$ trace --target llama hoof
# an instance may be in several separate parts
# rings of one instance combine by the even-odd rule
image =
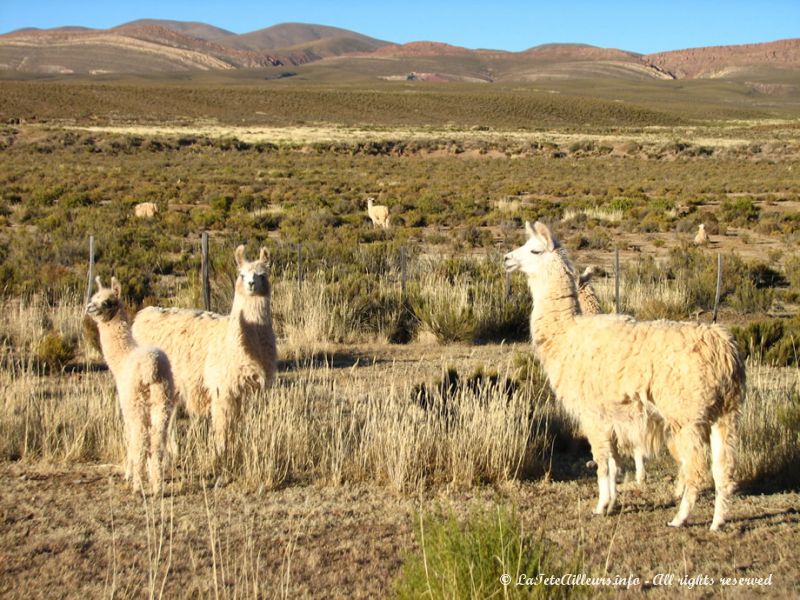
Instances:
[[[724,521],[713,521],[710,527],[710,531],[715,532],[720,530],[724,524]]]
[[[676,517],[666,525],[670,526],[668,527],[678,528],[683,526],[684,522],[680,520]]]

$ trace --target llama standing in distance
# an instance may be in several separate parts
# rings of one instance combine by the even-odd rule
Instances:
[[[262,247],[259,260],[248,262],[244,256],[244,246],[240,245],[234,252],[238,271],[230,315],[224,315],[188,309],[147,308],[139,312],[134,321],[133,334],[137,340],[154,344],[164,349],[171,361],[178,395],[192,416],[210,413],[218,454],[224,452],[230,427],[237,420],[243,398],[268,387],[275,377],[277,357],[271,310],[271,289],[268,277],[267,251]]]
[[[734,487],[733,472],[738,414],[745,387],[745,370],[732,338],[721,326],[663,321],[638,322],[629,317],[613,315],[582,316],[578,306],[573,267],[548,227],[538,222],[532,227],[526,222],[527,243],[504,256],[507,271],[520,270],[526,274],[533,301],[530,326],[535,349],[555,393],[567,410],[576,416],[589,439],[598,471],[599,498],[594,513],[600,515],[613,507],[616,496],[616,470],[617,454],[615,437],[638,418],[652,414],[660,418],[674,439],[674,448],[680,460],[679,480],[683,489],[679,509],[669,526],[683,526],[693,506],[706,468],[706,451],[710,443],[716,496],[711,530],[718,530],[724,522],[729,497]]]
[[[133,492],[142,491],[146,464],[148,468],[150,485],[153,493],[158,493],[162,487],[164,460],[168,429],[174,406],[174,386],[170,364],[166,354],[159,349],[137,344],[132,335],[128,318],[121,297],[121,288],[116,278],[112,277],[110,288],[104,287],[98,276],[95,281],[98,289],[87,304],[86,312],[96,322],[103,356],[115,379],[124,425],[126,448],[125,474],[126,480],[132,480]]]
[[[158,207],[156,203],[150,202],[143,202],[135,205],[134,210],[134,217],[141,219],[151,219],[156,216],[158,212]]]
[[[701,223],[698,227],[698,231],[693,241],[694,245],[699,246],[704,246],[709,245],[710,239],[705,229],[705,225]]]
[[[374,226],[378,226],[384,229],[388,229],[390,225],[390,219],[388,206],[382,205],[377,205],[373,204],[374,198],[370,197],[368,200],[368,205],[367,212]]]

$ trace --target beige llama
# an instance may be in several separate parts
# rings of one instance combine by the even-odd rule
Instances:
[[[277,360],[276,341],[272,323],[271,296],[266,249],[262,247],[259,260],[247,261],[244,257],[245,248],[242,244],[234,251],[238,272],[230,315],[225,315],[189,309],[169,309],[150,307],[139,312],[134,320],[133,331],[135,339],[162,347],[170,358],[176,383],[176,393],[191,415],[211,414],[217,452],[221,454],[225,449],[230,428],[238,421],[242,401],[269,386],[274,379]]]
[[[557,397],[578,420],[589,439],[597,469],[599,497],[594,512],[601,515],[612,508],[616,499],[617,439],[630,437],[625,430],[639,426],[636,420],[657,415],[669,432],[680,463],[681,500],[678,511],[669,526],[682,527],[693,507],[707,466],[706,453],[710,444],[711,468],[716,490],[712,532],[724,525],[728,501],[735,485],[733,479],[738,416],[745,389],[745,369],[731,334],[718,325],[663,321],[638,322],[629,317],[614,315],[581,315],[577,298],[574,270],[562,247],[546,225],[538,222],[533,227],[526,222],[527,243],[505,256],[506,270],[525,272],[533,301],[530,327],[535,351]]]
[[[368,210],[367,208],[368,215],[372,221],[373,225],[388,229],[390,225],[390,218],[388,206],[372,204],[374,200],[371,196],[368,200]]]
[[[126,448],[125,474],[126,480],[132,480],[133,492],[142,491],[146,465],[149,472],[149,481],[152,492],[157,493],[161,490],[168,430],[174,406],[174,386],[170,364],[166,354],[157,348],[137,344],[132,335],[129,321],[121,296],[121,287],[116,278],[112,277],[110,287],[104,287],[97,276],[97,290],[87,305],[86,313],[96,322],[103,356],[115,380],[124,424]]]

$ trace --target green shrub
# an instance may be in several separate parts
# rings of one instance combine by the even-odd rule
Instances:
[[[751,357],[757,361],[776,366],[790,366],[800,364],[798,357],[800,353],[800,317],[796,316],[791,319],[782,319],[778,318],[761,320],[751,323],[745,327],[733,327],[731,330],[744,358]]]
[[[540,574],[546,575],[564,572],[581,572],[577,566],[571,571],[555,556],[541,537],[535,538],[523,531],[520,519],[514,510],[497,506],[496,510],[473,510],[462,523],[452,512],[444,516],[440,511],[418,515],[415,519],[416,536],[419,549],[406,557],[395,585],[396,596],[401,599],[523,598],[563,598],[587,596],[590,589],[565,586],[552,587],[543,585],[519,586],[515,584],[521,576],[535,579]],[[510,583],[505,587],[501,582],[501,575],[510,575]]]
[[[76,339],[69,338],[57,332],[49,332],[42,337],[38,343],[35,350],[35,356],[37,364],[42,368],[48,372],[57,372],[62,370],[68,363],[74,359],[76,351],[77,343]]]
[[[746,314],[762,312],[767,312],[771,307],[774,295],[772,289],[761,289],[754,283],[750,280],[746,279],[739,284],[731,295],[727,298],[727,302],[732,308],[738,312]]]
[[[723,201],[720,208],[720,212],[721,220],[727,223],[735,225],[745,225],[749,223],[758,220],[760,209],[754,204],[752,199],[745,197],[738,197],[736,198],[728,198]]]

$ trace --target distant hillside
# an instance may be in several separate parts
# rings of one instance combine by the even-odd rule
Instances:
[[[221,70],[270,66],[281,62],[266,54],[239,51],[155,25],[126,25],[109,30],[63,31],[65,30],[20,31],[0,36],[0,64],[2,69],[53,75],[80,74],[98,74],[165,73],[198,70]]]
[[[196,22],[188,22],[169,20],[147,19],[139,19],[119,26],[113,29],[122,29],[128,27],[133,27],[152,26],[165,28],[185,35],[204,40],[212,41],[229,36],[236,36],[233,32],[217,27],[208,24]]]
[[[349,79],[418,80],[446,82],[520,82],[600,79],[639,81],[663,79],[733,79],[743,83],[756,93],[793,96],[800,90],[800,38],[760,44],[700,48],[643,55],[621,49],[597,47],[583,44],[544,44],[519,52],[466,48],[433,41],[395,44],[344,29],[315,24],[285,23],[239,35],[205,23],[147,19],[136,20],[104,31],[73,26],[46,30],[27,28],[0,35],[0,74],[6,77],[81,75],[123,76],[133,74],[152,75],[184,72],[296,67],[313,63],[326,67],[302,74],[308,79],[320,74],[327,83]]]
[[[328,40],[351,41],[357,43],[361,51],[373,51],[390,43],[348,30],[320,25],[296,23],[284,23],[240,35],[233,35],[217,40],[223,44],[235,48],[259,51],[286,49],[302,45],[309,48],[318,42]],[[328,44],[329,52],[334,50]]]
[[[750,67],[768,66],[775,67],[800,68],[800,39],[788,39],[766,43],[726,46],[714,46],[657,53],[644,56],[643,60],[668,72],[678,79],[713,78],[721,78],[734,74],[738,71]]]

